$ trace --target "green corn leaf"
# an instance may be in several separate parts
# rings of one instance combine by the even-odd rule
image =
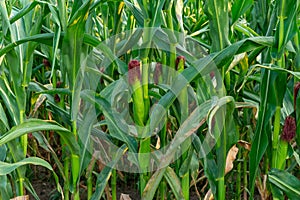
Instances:
[[[168,147],[165,154],[160,158],[159,159],[159,170],[156,171],[152,176],[148,182],[143,192],[142,197],[144,199],[152,199],[159,184],[162,178],[166,172],[168,166],[174,158],[174,157],[179,146],[199,128],[204,122],[203,120],[205,119],[207,114],[211,108],[212,105],[210,101],[209,101],[202,104],[194,111],[193,112],[182,125],[177,132],[175,136]]]
[[[27,46],[26,44],[25,54],[23,55],[22,56],[24,60],[23,69],[23,80],[22,85],[23,87],[27,87],[30,81],[32,73],[33,65],[33,54],[39,43],[29,42]],[[34,12],[32,12],[27,16],[26,14],[26,18],[24,15],[25,24],[29,24],[29,30],[27,30],[26,35],[32,35],[39,34],[42,27],[43,18],[39,17],[43,15],[43,7],[45,6],[39,6],[34,9]],[[32,20],[33,21],[35,22],[33,24]]]
[[[10,199],[13,195],[12,189],[7,178],[7,176],[0,176],[0,198],[5,199]]]
[[[189,148],[189,150],[186,158],[183,162],[180,168],[179,172],[179,176],[183,177],[181,176],[185,175],[188,171],[189,173],[190,167],[190,166],[192,158],[194,151],[194,149],[193,148]]]
[[[300,190],[299,192],[300,184],[300,180],[291,174],[285,171],[276,169],[273,169],[269,172],[268,176],[268,180],[274,185],[282,191],[287,195],[289,199],[295,200],[300,198]]]
[[[160,0],[162,1],[156,1],[155,7],[154,9],[150,8],[150,11],[152,11],[152,17],[151,19],[152,23],[151,27],[160,27],[161,24],[163,20],[162,17],[162,11],[163,7],[165,4],[165,0]]]
[[[3,103],[8,110],[8,112],[12,120],[12,125],[14,125],[18,124],[19,118],[19,109],[17,105],[15,96],[10,87],[6,77],[3,74],[0,78],[0,96],[2,97]]]
[[[104,98],[96,94],[95,92],[91,91],[84,90],[81,94],[82,99],[86,100],[86,101],[91,103],[94,105],[98,106],[103,113],[104,113],[106,119],[109,123],[110,129],[112,136],[126,143],[130,151],[131,151],[136,153],[137,149],[137,144],[134,138],[129,136],[127,132],[123,130],[127,130],[124,127],[122,131],[122,127],[121,125],[123,124],[120,119],[118,124],[115,120],[118,120],[118,116],[114,114],[113,113],[111,106],[108,101]]]
[[[0,175],[5,175],[9,174],[13,171],[17,169],[19,167],[30,164],[43,166],[44,167],[52,171],[54,171],[53,170],[50,164],[44,160],[40,158],[36,157],[29,157],[31,158],[26,158],[18,162],[14,163],[8,163],[0,161]]]
[[[32,41],[32,42],[36,42],[44,44],[51,46],[52,46],[54,33],[46,33],[44,34],[39,34],[22,38],[21,39],[11,43],[7,45],[3,48],[0,51],[0,56],[2,56],[7,53],[14,49],[16,47],[22,44]]]
[[[36,132],[32,134],[38,142],[40,147],[41,147],[46,150],[46,151],[51,153],[52,157],[54,160],[57,166],[64,181],[66,181],[66,178],[64,174],[63,167],[63,166],[54,150],[52,148],[47,139],[42,133]]]
[[[66,143],[70,150],[73,154],[78,155],[79,151],[79,147],[74,137],[70,131],[58,125],[54,122],[41,120],[39,119],[30,119],[28,120],[27,120],[23,123],[19,125],[14,127],[6,133],[0,137],[0,145],[6,144],[8,142],[14,139],[24,135],[30,133],[38,131],[44,131],[49,130],[56,131]]]
[[[151,177],[148,181],[146,187],[145,187],[142,195],[142,199],[153,199],[155,192],[159,186],[160,183],[166,170],[166,168],[162,168],[162,169],[157,170]]]
[[[13,90],[16,98],[16,102],[18,106],[19,112],[20,113],[16,114],[20,116],[24,114],[26,105],[26,95],[24,87],[22,85],[22,78],[20,78],[20,74],[23,74],[22,71],[19,60],[20,60],[16,52],[12,51],[7,54],[7,58],[10,75],[13,83]]]
[[[254,190],[256,175],[259,164],[260,161],[263,155],[266,150],[269,143],[267,133],[266,127],[268,124],[270,119],[275,111],[275,105],[271,106],[268,102],[268,96],[270,89],[270,82],[271,76],[269,71],[266,71],[263,75],[263,77],[262,82],[265,83],[261,85],[261,91],[263,91],[261,94],[261,100],[259,110],[259,115],[254,140],[253,140],[251,149],[250,154],[250,174],[252,174],[250,177],[250,182],[251,194],[253,194]]]
[[[208,183],[209,181],[210,188],[213,194],[216,194],[217,192],[217,179],[219,171],[218,170],[218,166],[214,158],[214,155],[211,153],[208,154],[208,155],[204,157],[204,171],[207,178],[208,178]],[[200,147],[201,151],[199,153],[201,154],[199,155],[204,154],[205,150],[203,148],[201,144],[200,143]]]
[[[43,3],[44,2],[34,1],[32,2],[29,4],[28,4],[24,7],[11,17],[10,22],[12,24],[18,20],[19,19],[23,17],[30,12],[36,7],[36,5]]]
[[[7,154],[7,148],[4,144],[3,146],[0,146],[0,161],[5,161]]]
[[[87,151],[91,151],[89,152],[92,153],[91,150],[93,147],[93,142],[90,141],[91,135],[92,130],[91,130],[94,124],[91,122],[93,122],[97,119],[98,113],[95,112],[95,109],[92,105],[90,108],[86,108],[87,112],[85,114],[82,119],[83,119],[81,123],[77,126],[79,127],[78,134],[81,140],[82,144],[81,150],[81,154],[80,159],[81,157],[80,165],[81,173],[83,173],[83,172],[89,164],[90,162],[90,157]],[[104,132],[101,136],[105,135],[105,133]]]
[[[275,42],[274,46],[272,50],[272,56],[277,59],[279,59],[282,55],[287,44],[293,37],[296,33],[299,28],[297,25],[297,9],[298,1],[296,0],[277,0],[277,10],[279,23],[277,24],[275,36]]]
[[[7,14],[7,9],[5,1],[0,1],[0,12],[2,17],[2,21],[4,22],[2,25],[3,34],[6,35],[8,30],[11,32],[12,32],[11,25],[9,19],[8,12]]]
[[[270,184],[270,187],[273,199],[284,200],[284,195],[282,191],[276,186],[272,184]]]
[[[253,0],[236,0],[238,1],[234,1],[232,7],[232,22],[230,23],[234,24],[237,21],[239,17],[243,15],[253,4]]]
[[[68,19],[67,11],[68,7],[64,5],[66,5],[66,0],[60,0],[62,1],[57,1],[58,7],[59,19],[61,20],[59,20],[61,24],[62,31],[65,31],[67,28],[66,29],[67,25],[67,17]]]
[[[6,112],[5,114],[2,104],[0,102],[0,122],[2,122],[5,126],[6,129],[9,129],[9,126],[8,121],[6,116]],[[1,128],[0,130],[1,132]]]
[[[29,181],[28,179],[25,179],[24,185],[27,191],[29,191],[36,200],[40,200],[40,199],[32,185]]]
[[[29,157],[15,163],[8,163],[0,161],[0,176],[10,174],[10,173],[18,168],[29,164],[42,166],[48,169],[53,172],[53,175],[57,184],[57,188],[59,192],[61,192],[61,188],[58,181],[58,178],[50,164],[46,161],[40,158],[36,157]]]
[[[90,5],[92,5],[93,1],[93,0],[84,1],[82,0],[77,0],[79,1],[75,1],[72,6],[72,12],[70,16],[70,21],[69,19],[68,25],[70,25],[74,23],[80,23],[79,21],[84,19],[85,20],[84,18],[87,18],[87,13],[88,15]]]
[[[113,169],[107,166],[106,166],[97,177],[96,187],[96,191],[94,192],[92,198],[91,196],[91,200],[96,200],[101,199],[101,197],[106,186],[111,176],[112,172]]]
[[[100,199],[102,195],[105,188],[106,187],[112,173],[113,167],[117,164],[119,160],[122,156],[127,150],[127,147],[126,149],[124,144],[123,146],[119,148],[115,155],[115,159],[107,166],[102,170],[100,174],[97,175],[96,189],[91,198],[91,200],[96,200]]]
[[[71,90],[72,94],[71,98],[72,102],[71,107],[71,121],[76,121],[79,110],[80,92],[82,86],[83,76],[83,66],[85,66],[85,61],[83,58],[87,56],[87,52],[83,51],[83,36],[85,32],[85,25],[89,12],[89,6],[92,4],[93,0],[89,0],[81,5],[81,1],[76,1],[73,6],[73,8],[77,8],[76,10],[72,10],[72,16],[68,24],[67,30],[63,40],[62,47],[62,56],[63,56],[61,68],[63,79],[68,77],[69,86]]]
[[[51,76],[52,78],[54,71],[56,59],[56,55],[58,54],[58,50],[60,42],[61,37],[61,23],[58,14],[59,10],[55,8],[57,7],[51,6],[49,4],[49,8],[50,10],[52,15],[57,27],[56,27],[53,39],[53,52],[51,64],[52,65]]]
[[[254,174],[250,178],[251,193],[253,192],[256,173],[261,159],[270,141],[268,141],[267,129],[266,128],[270,120],[274,113],[277,106],[282,107],[284,97],[286,89],[287,77],[286,73],[283,73],[271,71],[265,71],[262,76],[261,93],[261,98],[258,123],[254,138],[253,145],[250,152],[250,174]]]
[[[219,51],[226,47],[229,43],[228,37],[229,31],[229,27],[228,6],[228,0],[218,0],[220,1],[213,0],[209,0],[205,2],[205,12],[209,19],[210,29],[210,34],[212,42],[212,47],[211,51],[214,52]]]
[[[181,183],[179,179],[179,178],[171,167],[167,167],[165,171],[164,176],[168,183],[172,191],[175,196],[176,199],[184,199],[183,193],[181,187]]]
[[[205,75],[210,72],[211,65],[219,67],[223,66],[227,61],[231,59],[235,55],[247,51],[255,50],[256,48],[270,46],[273,44],[272,37],[255,37],[240,41],[231,45],[219,52],[197,60],[191,63],[191,67],[186,68],[175,80],[171,90],[164,95],[158,102],[159,106],[157,107],[162,107],[168,109],[173,103],[180,92],[182,88],[186,87],[186,85],[195,79],[200,73]],[[150,124],[150,128],[156,127],[163,119],[163,114],[159,111],[156,112],[154,109],[150,116],[149,122]]]
[[[143,16],[142,11],[135,6],[133,4],[126,0],[124,0],[125,4],[131,11],[137,21],[137,23],[141,26],[143,26],[144,22],[144,14]]]

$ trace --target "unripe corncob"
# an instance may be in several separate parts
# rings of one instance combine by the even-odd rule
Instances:
[[[128,65],[128,81],[130,86],[132,90],[133,106],[133,111],[134,119],[135,123],[139,126],[143,126],[144,110],[143,91],[141,83],[140,63],[138,60],[131,60]]]
[[[285,167],[285,161],[287,156],[288,144],[291,140],[292,141],[296,134],[296,123],[294,118],[290,116],[289,116],[287,117],[286,117],[279,143],[279,147],[277,153],[277,157],[276,168],[280,169],[284,169]]]
[[[181,73],[184,69],[185,63],[185,57],[183,56],[178,56],[176,59],[176,65],[175,66],[177,71]]]

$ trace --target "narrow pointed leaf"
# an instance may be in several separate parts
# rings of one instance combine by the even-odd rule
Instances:
[[[286,194],[289,198],[290,199],[300,199],[300,189],[299,191],[300,185],[300,180],[291,174],[285,171],[276,169],[272,169],[269,173],[268,178],[270,182],[276,186]]]

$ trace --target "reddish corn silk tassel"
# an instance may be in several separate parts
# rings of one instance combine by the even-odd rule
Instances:
[[[180,71],[184,70],[185,62],[185,57],[183,56],[178,56],[176,59],[176,63],[175,67],[177,68],[174,68],[178,71]]]
[[[61,102],[59,101],[61,100],[59,95],[57,94],[55,94],[54,97],[54,101],[57,103]],[[61,81],[58,81],[56,84],[56,88],[62,88],[63,84]]]
[[[300,87],[300,82],[298,82],[294,87],[294,108],[296,111],[296,105],[297,97]]]
[[[140,61],[136,60],[131,60],[128,65],[128,81],[130,85],[134,84],[136,81],[140,81],[141,80],[140,65]]]
[[[54,97],[55,102],[58,103],[60,102],[60,98],[58,94],[55,94]]]
[[[50,62],[46,59],[43,59],[43,65],[47,67],[51,66],[50,65]]]
[[[60,81],[59,80],[56,84],[56,88],[61,88],[63,83]]]
[[[286,116],[285,122],[283,127],[283,131],[281,135],[281,139],[285,141],[289,142],[295,137],[296,133],[296,123],[294,118],[290,116],[288,116],[287,118]]]
[[[154,73],[153,77],[155,85],[156,84],[158,84],[160,80],[159,79],[161,78],[162,74],[162,64],[160,63],[156,63],[155,70],[154,68]]]

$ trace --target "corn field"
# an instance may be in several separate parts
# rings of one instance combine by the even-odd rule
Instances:
[[[300,194],[300,84],[300,0],[290,0],[131,0],[0,0],[0,200],[19,199],[89,199],[93,200],[140,199],[151,200],[188,199],[213,199],[217,200],[232,199],[253,199],[300,200]],[[41,184],[48,190],[41,195]]]

